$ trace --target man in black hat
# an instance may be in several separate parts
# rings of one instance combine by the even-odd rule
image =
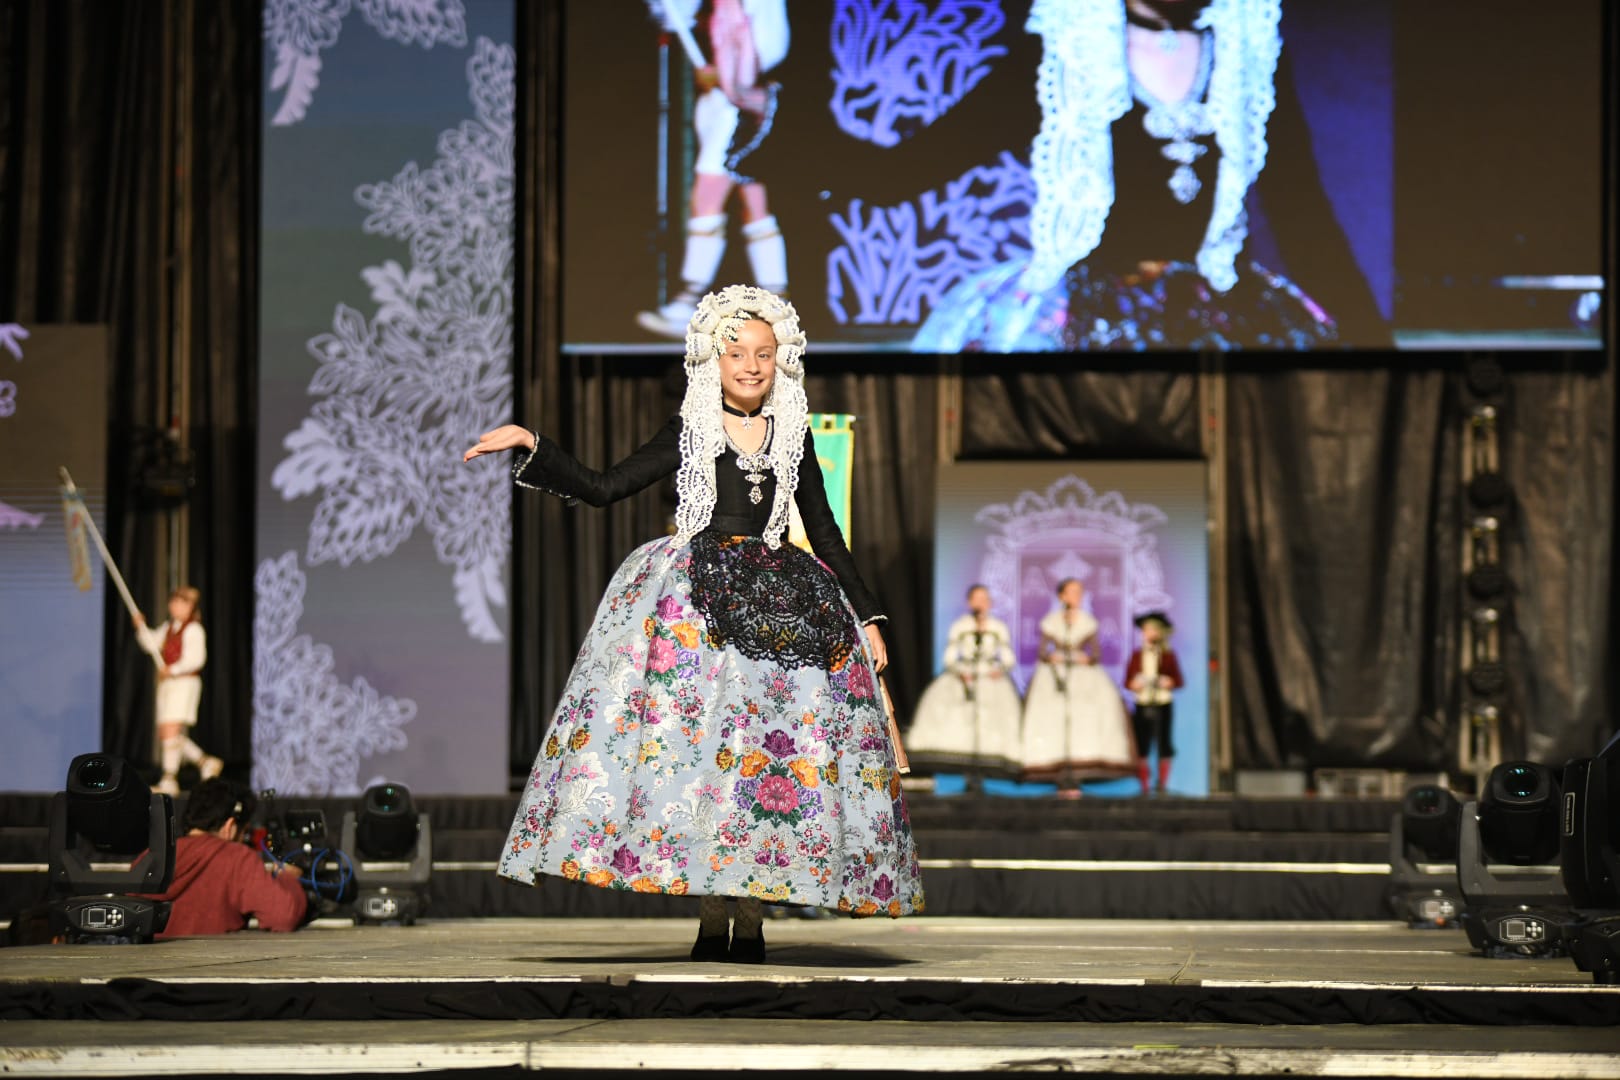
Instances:
[[[1157,790],[1162,793],[1166,790],[1174,755],[1172,728],[1173,692],[1185,684],[1175,652],[1167,643],[1174,626],[1164,612],[1152,611],[1138,616],[1134,621],[1140,632],[1140,644],[1130,657],[1125,674],[1125,686],[1135,696],[1133,723],[1138,756],[1138,776],[1143,794],[1149,794],[1149,755],[1154,745],[1158,748]]]

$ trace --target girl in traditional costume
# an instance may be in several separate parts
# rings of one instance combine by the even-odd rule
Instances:
[[[178,772],[183,763],[194,763],[204,781],[220,775],[224,762],[202,750],[189,734],[197,723],[202,685],[201,671],[207,660],[206,634],[199,620],[200,592],[189,586],[174,589],[167,602],[169,620],[161,627],[151,628],[138,612],[133,618],[139,645],[157,661],[156,720],[162,775],[157,790],[172,795],[179,795]]]
[[[1012,635],[1005,622],[991,614],[991,597],[988,587],[975,583],[966,594],[969,611],[950,624],[943,659],[943,670],[923,693],[907,741],[907,755],[917,772],[959,772],[974,776],[1018,776],[1022,703],[1012,678],[1015,662]]]
[[[703,298],[686,332],[687,391],[679,413],[634,454],[603,472],[586,467],[544,436],[510,425],[485,434],[466,457],[521,448],[514,475],[520,484],[601,507],[676,474],[676,534],[642,545],[623,563],[607,588],[536,759],[498,868],[502,875],[528,883],[547,873],[609,889],[703,897],[693,959],[762,962],[761,901],[828,908],[858,916],[911,914],[923,908],[918,865],[876,675],[886,663],[879,604],[860,578],[828,504],[808,422],[802,363],[805,340],[792,305],[762,288],[733,286]],[[782,542],[795,503],[817,556]],[[728,944],[726,897],[737,901]]]
[[[1023,756],[1025,778],[1056,781],[1071,796],[1078,796],[1080,780],[1126,776],[1135,772],[1136,758],[1130,725],[1119,690],[1100,665],[1097,619],[1083,608],[1084,585],[1073,577],[1060,583],[1057,592],[1061,605],[1041,619],[1040,662],[1032,679],[1024,707]]]

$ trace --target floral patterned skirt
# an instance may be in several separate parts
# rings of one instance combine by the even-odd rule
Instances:
[[[723,895],[829,908],[857,916],[913,914],[924,908],[918,864],[875,677],[864,649],[839,646],[863,636],[835,578],[819,561],[789,544],[772,552],[757,536],[719,541],[705,534],[688,545],[664,538],[640,547],[623,563],[606,591],[533,767],[498,868],[501,875],[527,883],[546,873],[610,889],[681,895]],[[717,566],[737,585],[722,597],[713,597]],[[826,611],[829,596],[839,607],[835,626]],[[771,656],[761,642],[778,642],[781,653]]]

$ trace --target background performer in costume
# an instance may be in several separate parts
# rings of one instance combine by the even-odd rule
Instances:
[[[139,612],[132,618],[141,647],[159,662],[155,712],[162,776],[157,790],[172,795],[179,795],[178,770],[183,763],[194,763],[204,781],[220,775],[224,764],[219,758],[206,754],[189,736],[197,721],[202,684],[200,673],[206,662],[206,634],[198,618],[200,594],[197,589],[187,586],[174,589],[167,601],[169,620],[160,628],[149,628]]]
[[[768,290],[785,295],[788,281],[785,241],[776,217],[770,212],[765,184],[753,175],[747,160],[772,133],[780,85],[763,77],[785,59],[791,39],[784,0],[713,0],[706,19],[711,62],[696,71],[699,96],[693,110],[693,128],[698,142],[681,274],[683,288],[658,310],[639,313],[638,322],[646,329],[676,339],[684,334],[699,299],[713,284],[727,246],[727,203],[734,190],[739,196],[747,254],[755,283]]]
[[[1129,723],[1119,690],[1099,665],[1097,619],[1083,609],[1084,585],[1071,577],[1058,584],[1057,594],[1061,606],[1041,619],[1040,659],[1026,698],[1023,723],[1023,759],[1026,778],[1056,781],[1071,797],[1079,794],[1078,782],[1083,779],[1125,776],[1135,772],[1136,760]]]
[[[992,600],[988,587],[976,583],[967,592],[968,613],[955,620],[949,629],[942,662],[943,670],[924,691],[907,738],[907,753],[918,772],[961,772],[973,775],[1018,775],[1022,703],[1011,676],[1016,663],[1011,632],[1003,621],[991,614]]]
[[[607,588],[536,759],[498,868],[501,874],[528,883],[542,872],[617,890],[701,896],[696,960],[763,961],[761,900],[828,908],[858,916],[910,914],[923,907],[919,870],[876,676],[887,661],[879,604],[860,578],[828,504],[808,422],[802,363],[805,339],[792,306],[763,288],[733,286],[703,298],[686,334],[687,391],[679,413],[636,453],[603,472],[588,468],[543,436],[509,425],[485,434],[466,458],[514,448],[530,451],[516,462],[517,482],[602,507],[676,474],[676,534],[641,546],[626,559]],[[792,502],[797,506],[817,555],[783,542]],[[726,900],[738,899],[728,947]]]
[[[1175,753],[1172,740],[1173,692],[1185,684],[1176,654],[1167,642],[1174,627],[1166,614],[1155,611],[1137,617],[1135,621],[1140,633],[1140,644],[1130,657],[1125,674],[1125,685],[1135,698],[1133,725],[1138,755],[1137,772],[1143,794],[1149,793],[1150,764],[1149,757],[1156,743],[1158,756],[1157,790],[1162,793],[1166,791]]]

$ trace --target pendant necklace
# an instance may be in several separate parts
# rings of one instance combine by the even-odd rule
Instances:
[[[1172,104],[1158,100],[1132,73],[1129,78],[1133,96],[1144,105],[1143,127],[1148,135],[1163,142],[1159,153],[1175,165],[1168,186],[1174,198],[1183,205],[1193,202],[1202,187],[1193,165],[1207,152],[1207,147],[1195,140],[1215,134],[1214,114],[1205,99],[1210,84],[1213,62],[1213,45],[1207,33],[1202,35],[1198,70],[1191,90],[1182,101]]]
[[[770,465],[770,449],[773,433],[773,420],[767,417],[765,436],[758,449],[750,453],[742,451],[727,432],[726,439],[731,449],[737,456],[738,467],[744,474],[746,480],[753,485],[748,497],[755,506],[763,501],[763,493],[760,485],[765,481]],[[749,420],[759,412],[744,414],[739,410],[733,410],[728,406],[724,406],[727,412],[748,417],[744,422],[744,427],[748,426]]]
[[[751,411],[746,411],[734,407],[722,400],[722,408],[725,413],[742,418],[741,427],[747,430],[752,428],[753,419],[761,414],[764,408],[763,404]]]

